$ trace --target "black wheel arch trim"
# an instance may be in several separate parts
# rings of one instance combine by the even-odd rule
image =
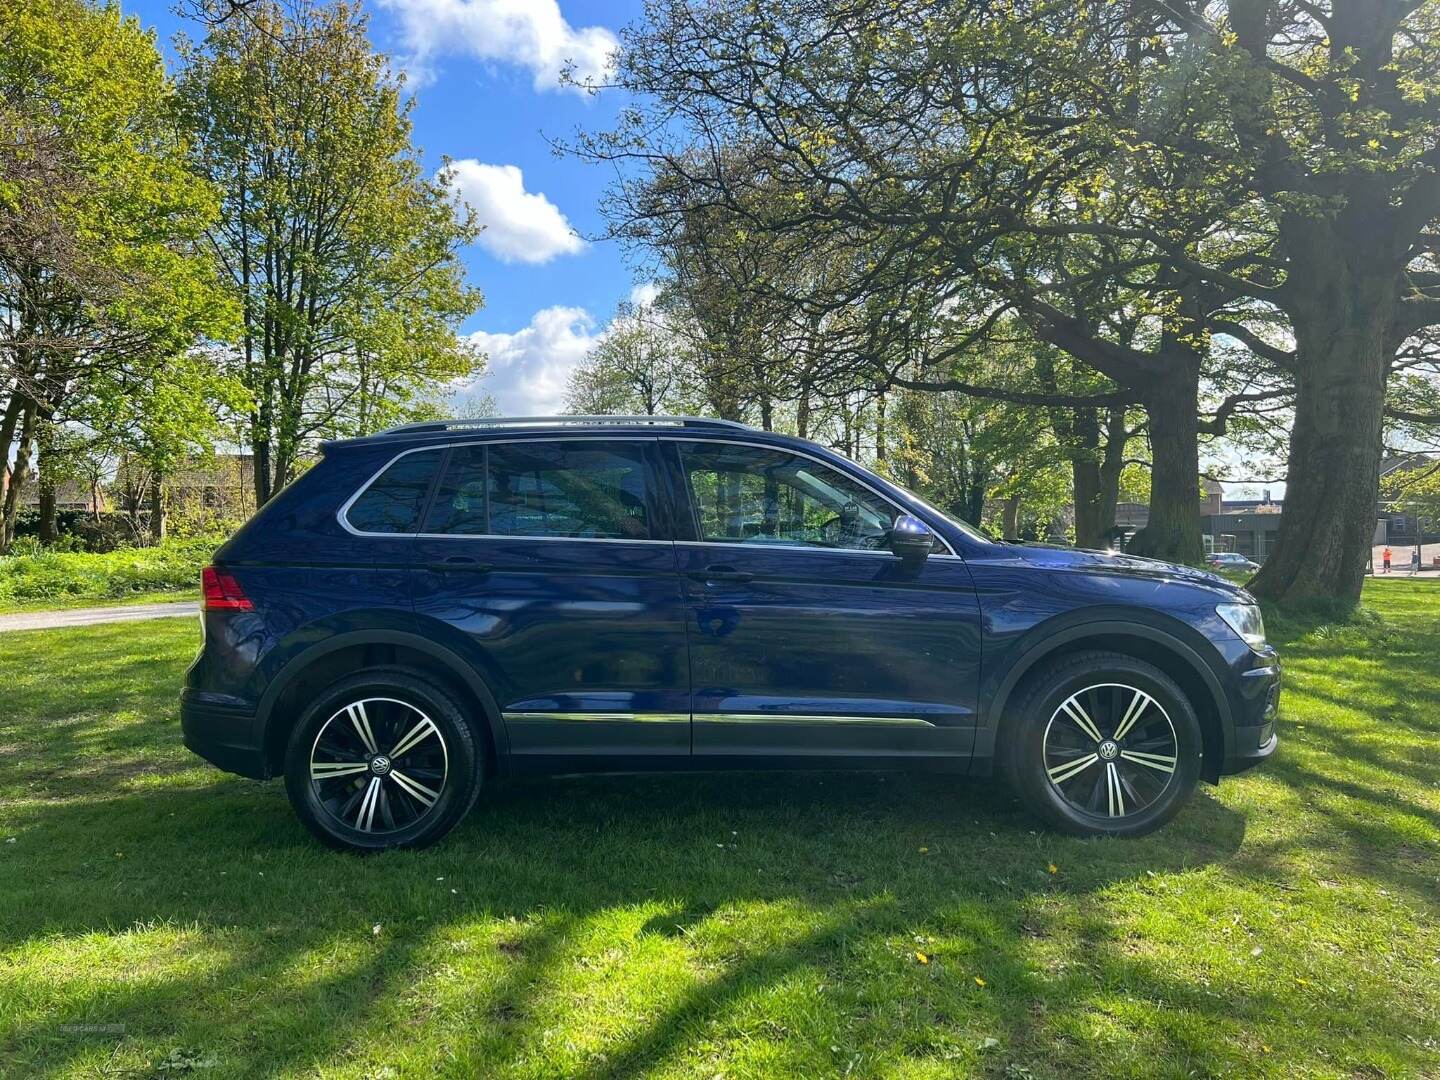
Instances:
[[[499,722],[500,712],[491,690],[473,664],[448,647],[416,633],[388,628],[355,629],[330,636],[304,649],[286,661],[268,684],[257,705],[254,722],[256,746],[267,747],[268,731],[274,709],[284,693],[310,666],[325,656],[347,648],[372,645],[397,645],[423,653],[436,661],[474,695],[481,705],[482,718],[497,756],[502,761],[508,757],[503,724]]]
[[[1180,635],[1200,635],[1177,621],[1173,627],[1154,624],[1127,612],[1125,617],[1110,616],[1070,619],[1060,616],[1030,630],[1016,647],[1016,654],[987,700],[974,751],[977,758],[992,756],[1004,710],[1016,686],[1041,662],[1063,648],[1086,640],[1117,636],[1137,637],[1158,645],[1186,663],[1208,691],[1220,728],[1222,750],[1219,761],[1206,761],[1204,771],[1207,777],[1221,769],[1235,745],[1233,709],[1219,677],[1198,649]]]

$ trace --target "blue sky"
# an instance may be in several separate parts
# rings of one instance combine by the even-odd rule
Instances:
[[[491,356],[491,374],[479,385],[507,414],[556,411],[562,404],[565,378],[603,328],[617,302],[646,284],[635,278],[615,243],[590,240],[604,228],[597,207],[607,179],[606,170],[569,157],[557,158],[546,140],[586,127],[606,127],[621,103],[614,92],[594,97],[559,85],[558,70],[568,60],[581,72],[599,70],[621,27],[640,15],[641,0],[368,0],[373,45],[407,73],[415,96],[414,137],[429,169],[439,169],[445,156],[455,160],[460,189],[488,227],[480,242],[464,251],[471,283],[483,290],[486,305],[462,328]],[[178,29],[198,38],[204,29],[175,17],[172,0],[122,0],[125,11],[155,30],[172,61],[171,40]]]

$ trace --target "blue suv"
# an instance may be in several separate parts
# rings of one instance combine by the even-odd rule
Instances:
[[[1280,670],[1253,599],[1241,589],[1206,572],[1112,554],[994,542],[894,484],[811,442],[721,421],[664,416],[426,422],[324,446],[323,457],[222,546],[204,575],[204,646],[187,675],[180,706],[186,745],[220,767],[255,779],[283,775],[297,815],[324,842],[351,850],[422,846],[438,840],[464,816],[487,779],[508,774],[690,769],[919,768],[982,777],[998,770],[1036,815],[1065,832],[1135,836],[1156,829],[1178,812],[1198,784],[1250,767],[1275,751]]]

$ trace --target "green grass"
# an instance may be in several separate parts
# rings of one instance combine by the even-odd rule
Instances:
[[[1265,768],[1206,791],[1167,830],[1140,842],[1082,841],[1044,833],[995,787],[932,777],[814,775],[612,778],[497,784],[440,848],[362,859],[322,850],[293,820],[279,788],[221,776],[180,748],[174,699],[181,671],[198,643],[190,623],[168,621],[0,636],[0,1039],[0,1073],[42,1075],[633,1077],[1419,1076],[1440,1074],[1440,591],[1385,580],[1367,584],[1368,615],[1344,627],[1273,622],[1288,665],[1281,752]]]
[[[158,594],[194,593],[198,587],[200,572],[221,540],[214,537],[168,541],[149,548],[125,548],[106,553],[66,552],[49,551],[0,557],[0,612],[71,607],[111,601],[133,603],[156,599]]]
[[[0,606],[0,615],[55,610],[60,611],[81,608],[102,608],[172,602],[199,601],[198,582],[191,582],[182,587],[136,592],[117,597],[98,599],[83,596],[32,600]]]

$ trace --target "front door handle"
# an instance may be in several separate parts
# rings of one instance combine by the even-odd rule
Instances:
[[[474,573],[489,573],[494,569],[493,564],[481,562],[472,557],[466,556],[452,556],[443,560],[427,563],[427,569],[438,572],[453,571],[462,571]]]
[[[733,582],[742,583],[751,581],[755,576],[754,572],[740,570],[728,565],[715,565],[706,568],[687,572],[687,576],[695,580],[710,582]]]

